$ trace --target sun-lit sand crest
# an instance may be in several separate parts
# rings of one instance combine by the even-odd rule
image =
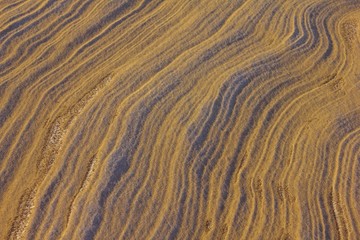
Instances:
[[[114,1],[71,0],[57,1],[6,1],[0,1],[0,216],[0,239],[358,239],[360,235],[359,175],[360,163],[360,6],[359,0],[321,1],[314,0],[300,1],[205,0],[189,1],[128,0]]]

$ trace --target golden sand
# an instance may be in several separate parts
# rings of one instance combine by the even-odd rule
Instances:
[[[101,239],[210,239],[360,239],[360,0],[257,1],[253,0],[98,0],[24,1],[0,0],[0,239]]]

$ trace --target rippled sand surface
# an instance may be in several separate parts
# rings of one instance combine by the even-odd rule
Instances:
[[[0,239],[101,239],[161,239],[360,239],[360,0],[268,0],[98,0],[0,0]]]

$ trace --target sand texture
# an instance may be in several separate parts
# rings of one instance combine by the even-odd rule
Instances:
[[[141,240],[146,239],[163,240],[210,239],[242,240],[261,239],[360,239],[360,0],[0,0],[0,239],[50,240],[55,239]]]

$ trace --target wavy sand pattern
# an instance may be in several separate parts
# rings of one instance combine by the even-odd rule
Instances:
[[[360,45],[360,0],[306,0],[302,1],[208,0],[165,1],[153,0],[44,0],[20,1],[0,0],[0,239],[337,239],[360,239]]]

